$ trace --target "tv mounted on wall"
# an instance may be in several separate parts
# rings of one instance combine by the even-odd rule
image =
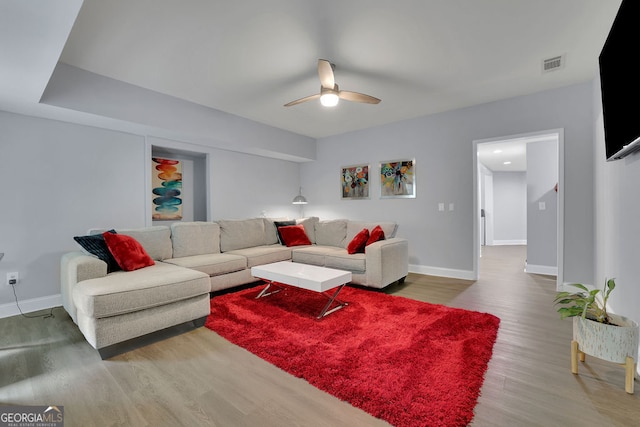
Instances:
[[[621,159],[640,149],[640,37],[638,33],[638,27],[640,20],[640,0],[623,0],[599,57],[600,78],[605,136],[606,157],[608,161]]]

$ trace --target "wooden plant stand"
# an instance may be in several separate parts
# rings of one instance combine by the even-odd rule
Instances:
[[[624,367],[626,372],[625,379],[625,391],[629,394],[634,394],[634,379],[636,368],[635,360],[631,357],[627,355],[625,364],[619,364]],[[571,370],[573,374],[578,374],[578,360],[585,363],[585,353],[579,349],[579,344],[577,340],[572,340],[571,345]]]

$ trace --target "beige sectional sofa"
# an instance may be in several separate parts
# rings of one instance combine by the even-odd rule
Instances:
[[[116,230],[118,234],[126,234],[136,239],[154,261],[155,265],[132,271],[116,271],[107,273],[107,264],[96,257],[80,251],[65,254],[61,261],[61,289],[64,307],[90,344],[105,358],[117,353],[121,343],[156,331],[187,322],[194,322],[195,327],[201,325],[209,313],[209,293],[255,282],[257,278],[251,277],[251,267],[286,260],[352,271],[352,283],[375,288],[382,288],[396,281],[402,281],[408,272],[408,241],[395,236],[397,224],[343,220],[320,221],[316,216],[296,221],[303,226],[312,245],[288,247],[279,242],[274,220],[261,218],[207,222],[175,222],[170,227],[164,226]],[[371,229],[377,225],[382,226],[386,239],[367,245],[365,253],[348,254],[346,248],[351,239],[363,228]]]

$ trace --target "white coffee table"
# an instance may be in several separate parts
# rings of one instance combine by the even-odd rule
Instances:
[[[262,298],[279,292],[283,289],[282,284],[309,290],[324,294],[329,300],[317,318],[320,319],[329,314],[344,307],[347,303],[336,299],[342,289],[352,278],[352,272],[287,261],[283,261],[250,268],[252,276],[268,282],[265,288],[260,292],[256,298]],[[331,294],[327,293],[334,288],[338,288]]]

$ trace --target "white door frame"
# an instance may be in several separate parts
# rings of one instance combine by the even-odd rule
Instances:
[[[480,230],[480,207],[478,155],[478,145],[486,143],[494,143],[506,140],[520,138],[528,138],[541,137],[545,135],[557,135],[558,145],[558,192],[557,223],[557,265],[558,269],[556,286],[557,290],[561,290],[563,285],[564,226],[564,128],[543,131],[476,140],[473,141],[473,234],[473,274],[474,280],[479,280],[479,259],[481,251],[480,247],[481,243],[479,236]]]

